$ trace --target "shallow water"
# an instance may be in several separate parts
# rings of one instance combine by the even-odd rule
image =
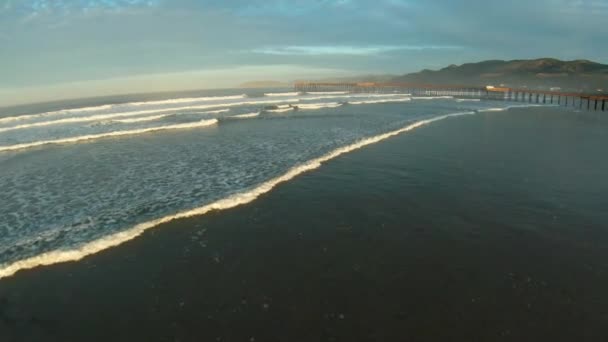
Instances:
[[[205,96],[128,102],[116,104],[96,104],[79,108],[15,115],[6,114],[0,121],[0,227],[0,261],[4,277],[21,268],[75,259],[130,239],[149,227],[157,225],[156,221],[193,210],[236,195],[257,196],[259,186],[313,160],[370,138],[378,140],[386,133],[398,131],[415,123],[456,113],[472,114],[477,111],[504,110],[510,104],[503,102],[460,102],[450,98],[424,99],[412,98],[406,94],[307,94],[291,93],[247,94],[243,89]],[[214,206],[218,209],[234,205],[223,202]],[[68,251],[62,255],[47,254]]]
[[[598,113],[577,113],[557,108],[534,108],[456,116],[440,120],[325,162],[321,167],[285,182],[246,205],[167,223],[125,244],[75,262],[24,271],[0,281],[0,340],[62,341],[73,340],[166,341],[476,341],[602,341],[608,339],[608,221],[606,205],[608,163],[603,148],[608,142],[608,120]]]

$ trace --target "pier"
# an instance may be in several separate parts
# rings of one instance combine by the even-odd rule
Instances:
[[[347,91],[355,93],[385,93],[402,92],[417,96],[449,96],[457,98],[468,98],[509,101],[542,104],[550,104],[577,108],[582,110],[605,111],[608,98],[607,94],[598,95],[570,92],[551,91],[516,88],[485,86],[447,85],[440,85],[405,83],[380,83],[370,82],[348,83],[310,82],[298,82],[294,84],[294,90],[302,92],[318,92]]]

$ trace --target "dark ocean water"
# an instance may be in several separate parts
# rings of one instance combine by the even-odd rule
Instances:
[[[604,150],[608,143],[608,119],[599,113],[577,112],[551,107],[485,111],[509,106],[504,102],[458,102],[453,98],[329,106],[330,99],[308,101],[324,108],[266,113],[241,119],[219,118],[218,124],[189,130],[182,129],[66,144],[52,144],[0,153],[2,189],[4,234],[0,236],[3,263],[49,251],[74,249],[114,233],[131,229],[134,225],[219,200],[233,194],[255,194],[253,202],[231,197],[243,206],[224,202],[210,213],[162,224],[139,237],[76,262],[34,269],[0,280],[0,336],[9,341],[136,341],[566,341],[602,341],[608,339],[608,165]],[[327,154],[364,141],[370,144],[324,162],[266,192],[258,185]],[[247,104],[222,115],[257,112]],[[91,217],[91,225],[72,226],[80,217]],[[390,138],[383,135],[408,126],[412,129]],[[411,124],[435,118],[442,118],[419,127]],[[475,112],[446,118],[443,114]]]
[[[105,99],[108,103],[64,104],[63,111],[50,107],[41,113],[6,114],[0,120],[0,225],[0,278],[10,275],[18,269],[76,259],[124,242],[157,225],[173,218],[203,213],[212,208],[222,209],[253,200],[279,182],[288,180],[305,170],[318,167],[318,158],[329,159],[349,150],[381,140],[413,124],[442,119],[447,115],[470,115],[479,110],[504,110],[509,104],[502,102],[464,102],[450,98],[413,98],[406,94],[291,93],[249,92],[237,89],[174,99]]]

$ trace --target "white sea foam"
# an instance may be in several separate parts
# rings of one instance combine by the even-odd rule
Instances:
[[[282,93],[265,93],[264,96],[271,97],[291,96],[297,96],[301,94],[300,92],[286,92]]]
[[[185,129],[209,126],[217,123],[218,119],[211,119],[209,120],[203,120],[196,122],[170,125],[138,129],[118,131],[96,134],[85,135],[59,139],[38,141],[13,145],[4,146],[0,146],[0,152],[20,150],[44,145],[55,144],[73,143],[98,139],[109,137],[116,137],[121,136],[142,134],[152,132],[167,130]]]
[[[229,112],[230,110],[228,107],[227,109],[223,109],[210,111],[203,112],[200,114],[216,114]]]
[[[504,107],[502,108],[490,108],[480,109],[476,110],[479,112],[494,112],[505,111],[509,109],[508,107]]]
[[[374,100],[354,101],[350,101],[347,103],[354,105],[369,104],[388,103],[403,102],[407,102],[411,101],[411,98],[400,98],[394,99],[390,98],[392,99],[380,99]]]
[[[384,94],[362,93],[347,93],[343,95],[327,95],[308,97],[306,96],[301,98],[301,100],[311,100],[334,99],[340,99],[361,98],[386,98],[402,96],[411,96],[411,94],[398,93],[388,94]]]
[[[285,174],[269,180],[246,192],[235,194],[221,200],[203,206],[139,224],[125,231],[113,234],[91,242],[72,250],[56,250],[14,262],[0,267],[0,279],[14,275],[17,271],[57,263],[80,260],[85,257],[116,246],[139,236],[147,230],[174,220],[195,216],[202,215],[214,210],[224,210],[252,202],[261,195],[267,193],[280,183],[286,182],[301,174],[318,168],[324,163],[341,155],[415,129],[428,124],[452,117],[474,114],[476,112],[465,112],[444,115],[412,123],[400,129],[364,139],[358,142],[339,148],[319,157],[289,169]]]
[[[478,99],[456,99],[457,102],[479,102],[482,100]]]
[[[139,118],[124,119],[112,120],[108,122],[110,123],[114,122],[119,123],[134,123],[158,120],[169,116],[173,114],[162,114],[164,115],[159,115],[143,117]]]
[[[47,112],[43,113],[23,115],[0,118],[0,124],[17,121],[29,120],[62,115],[67,115],[76,113],[108,110],[117,107],[139,106],[152,105],[178,104],[182,103],[199,102],[235,100],[247,98],[247,94],[240,94],[242,95],[224,96],[201,97],[191,98],[183,98],[163,100],[138,102],[134,102],[118,104],[109,104],[105,105],[79,108],[67,109]]]
[[[329,91],[327,92],[307,92],[307,94],[316,95],[336,95],[340,94],[344,95],[350,93],[346,91]]]
[[[325,103],[305,104],[298,104],[298,108],[300,109],[307,110],[312,110],[326,108],[333,108],[338,107],[342,105],[341,103],[333,102],[329,103]]]
[[[16,125],[17,126],[0,127],[0,132],[4,132],[16,130],[55,125],[87,122],[107,120],[113,120],[120,118],[167,112],[171,112],[201,109],[208,109],[222,107],[232,107],[244,105],[269,104],[275,104],[289,102],[295,102],[300,101],[297,99],[283,100],[265,100],[245,101],[229,103],[221,103],[176,107],[174,107],[144,110],[102,114],[80,117],[74,117],[45,121]],[[226,111],[226,109],[222,109],[222,111]]]
[[[251,113],[248,113],[231,116],[230,118],[234,118],[243,119],[249,118],[256,117],[260,115],[260,112],[255,112]]]
[[[268,112],[275,113],[280,113],[284,112],[293,111],[294,108],[292,107],[285,107],[287,108],[281,108],[265,110]]]
[[[112,104],[98,106],[70,109],[47,112],[38,114],[32,114],[16,116],[12,116],[3,118],[0,118],[0,124],[17,121],[27,120],[41,118],[58,115],[66,115],[75,113],[105,110],[113,108]]]
[[[113,120],[107,121],[110,123],[114,122],[121,123],[134,123],[152,121],[158,120],[167,117],[176,115],[174,114],[163,114],[161,115],[147,116],[139,118],[123,119]],[[195,114],[216,114],[228,112],[231,110],[229,109],[220,109],[222,110],[207,111],[199,113],[192,113]]]
[[[417,100],[426,100],[443,99],[453,99],[453,96],[419,96],[415,97],[412,97],[412,99]]]
[[[137,102],[127,103],[126,105],[140,106],[147,105],[153,105],[174,104],[196,102],[214,101],[233,100],[245,98],[248,96],[245,93],[240,95],[222,96],[203,97],[187,98],[183,98],[163,100],[153,101]]]

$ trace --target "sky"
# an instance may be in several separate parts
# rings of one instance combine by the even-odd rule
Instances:
[[[571,60],[588,59],[608,64],[608,24],[608,0],[458,0],[89,0],[0,0],[0,107],[22,103],[111,94],[230,87],[252,80],[270,80],[285,81],[368,74],[402,74],[426,68],[437,69],[448,65],[492,59],[515,59],[549,57]]]

